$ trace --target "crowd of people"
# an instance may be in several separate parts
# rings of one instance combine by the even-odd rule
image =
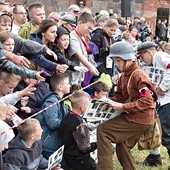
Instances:
[[[116,14],[109,14],[105,9],[94,15],[90,9],[84,6],[70,5],[67,11],[56,12],[52,11],[47,17],[44,4],[36,2],[30,4],[26,7],[20,3],[11,6],[7,3],[0,3],[0,117],[0,169],[5,170],[22,169],[26,170],[47,169],[49,157],[64,144],[63,160],[52,169],[55,170],[63,169],[68,170],[112,170],[114,166],[113,157],[113,144],[117,145],[115,151],[123,170],[136,170],[136,162],[129,151],[136,145],[142,134],[152,126],[159,116],[162,129],[162,145],[166,147],[170,157],[170,126],[169,122],[170,118],[170,45],[167,41],[167,22],[163,21],[156,24],[156,31],[154,31],[153,25],[143,17],[122,18]],[[106,121],[94,124],[83,118],[90,102],[94,98],[98,99],[107,98],[111,99],[110,107],[122,113],[118,116]],[[148,157],[141,164],[151,166],[162,166],[160,147],[150,149]],[[90,131],[96,129],[97,140],[92,143],[90,139]],[[91,153],[97,149],[97,160],[92,158]],[[21,121],[15,127],[14,120],[17,116]]]

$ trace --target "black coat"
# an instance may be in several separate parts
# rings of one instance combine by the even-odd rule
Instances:
[[[94,55],[95,61],[101,63],[103,63],[99,65],[97,69],[98,69],[100,73],[104,73],[103,72],[112,76],[112,69],[108,68],[106,68],[106,58],[109,54],[109,49],[110,45],[114,43],[114,41],[113,37],[108,36],[106,32],[102,29],[96,29],[93,33],[91,40],[93,42],[98,46],[99,52],[98,54]]]
[[[41,82],[36,85],[36,91],[34,91],[34,93],[29,96],[29,100],[27,105],[25,105],[31,108],[31,113],[29,114],[24,112],[20,110],[21,104],[20,100],[15,106],[19,109],[17,113],[22,119],[24,119],[34,114],[39,111],[40,111],[41,107],[42,100],[44,96],[48,94],[50,91],[49,86],[48,84],[44,82]],[[27,87],[25,83],[22,80],[17,86],[14,91],[18,91],[22,90]]]

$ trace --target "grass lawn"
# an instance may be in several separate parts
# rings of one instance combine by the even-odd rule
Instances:
[[[167,153],[167,151],[165,147],[161,146],[161,154],[162,162],[162,166],[156,167],[151,167],[147,166],[137,165],[137,170],[168,170],[168,168],[170,165],[170,161],[169,157]],[[132,155],[133,155],[136,161],[140,161],[144,160],[147,156],[149,152],[150,151],[139,151],[137,147],[137,145],[132,151]],[[122,170],[122,166],[121,168],[119,161],[117,159],[116,154],[114,154],[113,159],[115,170]]]

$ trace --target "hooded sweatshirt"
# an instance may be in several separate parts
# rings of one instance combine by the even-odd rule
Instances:
[[[22,137],[20,136],[22,135],[18,135],[16,138],[9,143],[9,148],[8,150],[3,157],[5,163],[9,165],[10,165],[11,169],[19,170],[37,170],[38,168],[45,169],[48,167],[48,162],[42,155],[42,148],[41,141],[38,141],[34,142],[31,148],[26,147],[26,146]]]

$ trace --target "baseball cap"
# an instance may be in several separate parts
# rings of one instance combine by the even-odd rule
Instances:
[[[61,17],[62,20],[68,22],[70,25],[75,26],[76,26],[76,17],[74,15],[68,14],[67,13],[62,16]]]
[[[68,10],[70,10],[77,11],[77,13],[80,9],[78,5],[74,4],[73,4],[69,6]]]

